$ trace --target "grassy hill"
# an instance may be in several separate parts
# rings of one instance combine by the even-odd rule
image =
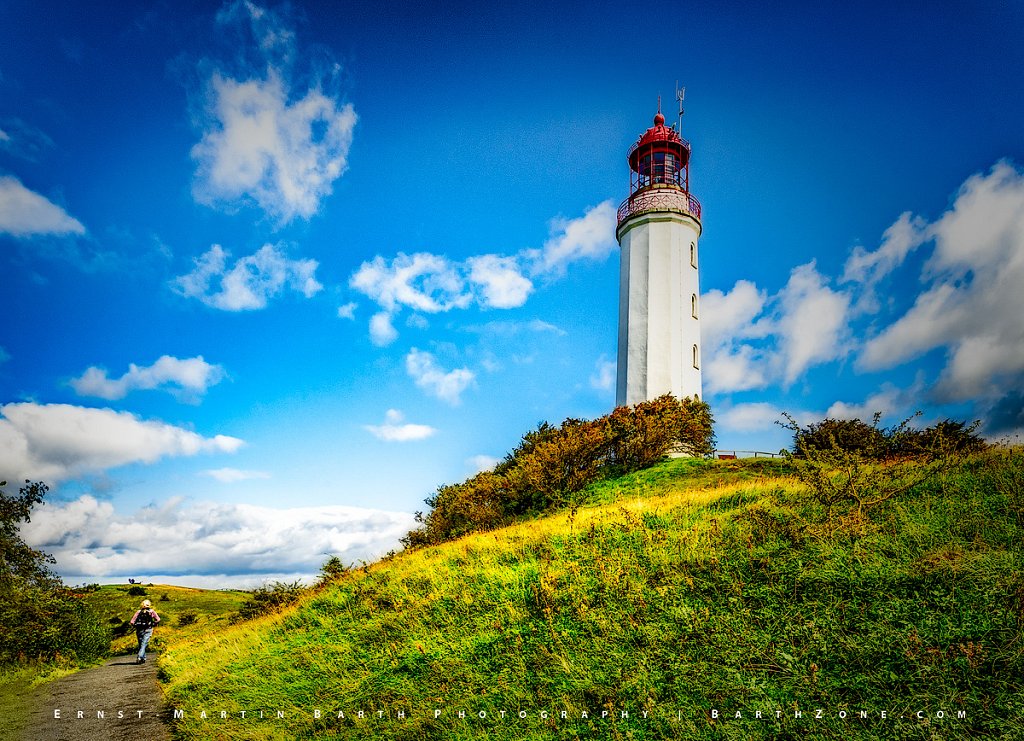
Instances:
[[[169,699],[180,714],[175,730],[181,738],[511,739],[872,738],[919,739],[1024,738],[1024,452],[1003,450],[975,456],[862,516],[827,514],[788,473],[785,461],[670,460],[644,472],[591,486],[583,508],[415,551],[352,572],[282,613],[175,642],[159,660]]]
[[[165,585],[144,584],[135,588],[144,590],[146,594],[128,594],[132,587],[125,585],[104,585],[85,596],[97,614],[110,628],[113,634],[111,653],[115,655],[134,651],[137,646],[136,634],[127,624],[143,599],[149,599],[161,618],[161,624],[154,633],[150,646],[158,652],[177,641],[189,640],[194,637],[225,628],[232,613],[236,612],[249,596],[249,592],[229,590],[205,590]]]

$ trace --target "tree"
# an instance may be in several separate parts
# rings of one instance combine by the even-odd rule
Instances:
[[[10,496],[2,491],[7,482],[0,482],[0,665],[32,659],[48,661],[63,658],[87,662],[99,657],[109,649],[110,635],[86,603],[65,587],[58,576],[48,567],[55,562],[52,556],[30,547],[21,537],[20,524],[30,521],[31,509],[41,502],[49,488],[43,483],[26,481],[18,496]]]
[[[29,523],[32,507],[42,501],[49,488],[43,483],[26,481],[17,497],[7,495],[2,491],[8,482],[0,480],[0,592],[6,592],[15,587],[28,587],[51,588],[60,584],[60,580],[47,566],[55,562],[51,556],[28,546],[21,537],[19,527],[22,522]]]

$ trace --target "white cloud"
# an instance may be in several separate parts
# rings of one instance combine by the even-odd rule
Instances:
[[[398,337],[391,320],[404,308],[432,315],[475,305],[485,309],[508,309],[523,306],[535,288],[528,273],[556,278],[564,275],[568,266],[577,261],[604,259],[614,248],[615,211],[609,200],[586,211],[585,215],[573,220],[556,219],[551,222],[552,235],[541,249],[527,250],[511,256],[488,254],[472,256],[460,262],[430,253],[397,254],[391,261],[379,255],[362,264],[350,278],[349,285],[377,303],[388,317],[386,325],[383,318],[371,320],[371,338],[378,344],[388,344]]]
[[[195,267],[193,271],[172,281],[172,287],[183,296],[198,299],[208,306],[229,311],[255,310],[265,308],[269,300],[288,288],[309,298],[324,288],[314,277],[319,263],[311,259],[291,260],[278,246],[266,244],[253,254],[239,259],[229,268],[227,263],[229,255],[220,245],[214,244],[208,251],[194,261]]]
[[[337,314],[338,318],[349,319],[355,319],[355,311],[358,305],[354,302],[350,302],[337,308]]]
[[[277,508],[203,501],[190,503],[178,498],[127,514],[117,512],[111,504],[87,495],[65,504],[44,503],[22,532],[26,542],[57,557],[57,570],[70,581],[91,581],[130,576],[148,581],[159,575],[183,577],[180,581],[191,585],[199,581],[189,575],[227,575],[231,578],[213,586],[244,583],[249,586],[280,574],[315,575],[328,555],[337,555],[346,563],[371,560],[399,546],[398,539],[416,525],[411,514],[341,506]]]
[[[783,420],[782,410],[772,404],[765,402],[741,404],[721,410],[715,410],[715,419],[716,425],[726,430],[734,432],[757,432],[771,427],[777,421]]]
[[[610,360],[606,356],[602,356],[596,361],[594,373],[590,376],[590,384],[592,388],[603,391],[611,391],[615,389],[617,379],[616,377],[617,365],[616,361]]]
[[[397,339],[398,334],[393,325],[394,316],[403,309],[430,314],[465,308],[474,302],[485,308],[511,308],[523,305],[532,290],[532,283],[524,277],[515,258],[490,255],[472,257],[461,263],[453,262],[442,256],[426,253],[406,254],[400,253],[391,261],[379,256],[362,264],[349,280],[350,287],[363,293],[376,302],[383,310],[371,318],[370,327],[371,338],[376,345],[387,345]],[[407,324],[422,327],[426,320],[414,316]]]
[[[506,257],[490,254],[469,258],[466,262],[469,272],[468,280],[479,287],[481,296],[478,300],[484,307],[501,308],[515,308],[523,305],[533,290],[533,283],[520,272],[521,268],[515,257]]]
[[[244,444],[242,440],[222,435],[206,438],[194,432],[158,421],[143,421],[130,413],[60,404],[42,405],[30,402],[6,404],[0,410],[0,477],[8,480],[39,479],[52,483],[133,463],[152,463],[163,457],[196,455],[200,453],[232,453]]]
[[[437,433],[436,429],[427,425],[407,423],[403,424],[404,417],[400,411],[391,408],[386,414],[386,422],[382,425],[367,425],[363,427],[378,439],[388,442],[403,442],[423,440],[432,436]]]
[[[425,253],[418,253],[411,255],[400,253],[390,262],[379,256],[368,262],[364,262],[350,279],[350,286],[377,302],[383,309],[392,314],[403,307],[427,313],[445,312],[453,308],[464,308],[472,301],[472,295],[465,291],[465,283],[458,265],[451,263],[446,257]]]
[[[381,346],[385,346],[395,341],[399,335],[392,323],[392,315],[387,312],[379,312],[372,316],[369,324],[371,340],[376,345]]]
[[[794,269],[786,286],[778,297],[779,311],[775,323],[775,330],[779,340],[779,348],[782,358],[782,377],[786,385],[791,384],[812,366],[844,357],[850,351],[849,313],[850,295],[832,290],[812,262]]]
[[[727,294],[715,288],[701,296],[701,332],[704,360],[703,378],[706,393],[712,394],[763,388],[768,385],[767,362],[764,356],[764,350],[744,343],[748,339],[763,338],[768,332],[768,318],[758,319],[767,304],[767,294],[750,281],[740,279]]]
[[[919,402],[925,390],[924,378],[920,373],[914,384],[909,389],[902,389],[889,382],[884,382],[878,391],[870,395],[861,403],[853,403],[837,401],[830,406],[826,412],[825,417],[839,419],[858,419],[869,422],[875,413],[880,413],[883,419],[898,417],[906,417],[914,411],[914,404]]]
[[[543,333],[549,333],[558,336],[566,336],[567,332],[554,324],[538,319],[526,321],[493,321],[478,325],[471,325],[463,327],[464,331],[487,335],[492,335],[502,337],[510,337],[524,332]]]
[[[164,355],[151,366],[143,367],[130,363],[128,372],[116,379],[110,378],[106,370],[95,366],[88,368],[81,377],[70,380],[70,384],[79,395],[99,397],[110,400],[120,399],[135,390],[167,389],[180,398],[188,400],[204,395],[209,387],[218,383],[225,377],[223,367],[205,362],[202,356],[184,359]]]
[[[575,219],[555,218],[550,223],[551,235],[540,251],[530,254],[535,260],[533,267],[535,273],[562,276],[570,264],[582,260],[603,260],[616,249],[615,229],[616,225],[616,209],[609,199],[586,210],[583,216]]]
[[[767,299],[766,291],[758,289],[754,283],[746,280],[739,280],[727,294],[715,288],[701,296],[701,337],[705,350],[723,345],[732,338],[763,337],[766,333],[765,325],[755,321],[764,309]]]
[[[778,427],[777,422],[784,422],[783,413],[788,411],[767,402],[753,402],[740,404],[722,409],[714,409],[716,428],[726,432],[741,433],[774,431]],[[821,416],[816,413],[798,410],[790,413],[799,423],[804,424],[820,421]]]
[[[438,364],[435,358],[431,353],[412,348],[406,358],[406,370],[418,386],[434,396],[453,405],[458,405],[461,401],[461,393],[475,381],[475,374],[467,368],[461,368],[446,372]]]
[[[710,351],[705,351],[702,377],[706,393],[715,394],[767,388],[770,382],[768,363],[765,351],[748,345],[737,344],[733,346],[714,348]]]
[[[226,467],[225,468],[213,469],[202,471],[201,473],[223,483],[234,483],[242,481],[253,480],[267,479],[271,478],[270,473],[264,471],[244,470]]]
[[[85,227],[63,209],[37,193],[23,186],[17,178],[3,175],[0,179],[0,233],[6,233],[16,237],[28,237],[51,234],[56,235],[83,235],[86,231]]]
[[[486,455],[477,455],[467,459],[466,463],[471,469],[473,475],[487,471],[491,471],[500,463],[502,459]]]
[[[209,79],[203,116],[197,123],[202,129],[202,138],[191,151],[198,168],[192,190],[197,201],[213,206],[237,207],[240,203],[252,203],[283,224],[297,217],[309,218],[318,211],[321,201],[332,192],[333,183],[344,173],[357,117],[352,105],[324,92],[322,79],[303,90],[292,81],[294,64],[297,59],[295,33],[279,14],[250,3],[233,3],[217,15],[221,25],[248,27],[253,39],[237,50],[239,58],[249,57],[248,68],[254,71],[237,75],[237,79],[216,70]]]
[[[936,348],[946,348],[947,361],[933,392],[939,401],[960,401],[975,398],[997,398],[1024,377],[1024,273],[1024,174],[1005,162],[999,162],[988,174],[975,174],[961,188],[951,209],[925,228],[926,239],[934,241],[934,250],[921,275],[927,286],[907,312],[867,342],[857,364],[862,370],[877,371],[898,366]]]
[[[764,388],[775,383],[791,385],[811,367],[844,357],[850,350],[850,294],[830,289],[827,279],[816,270],[815,262],[794,268],[785,287],[772,297],[749,281],[741,280],[727,294],[714,289],[702,296],[702,341],[704,345],[706,392],[712,394]]]
[[[914,217],[909,212],[905,212],[884,232],[882,242],[878,250],[870,252],[859,245],[855,247],[844,266],[843,282],[855,282],[861,284],[863,290],[859,302],[866,311],[877,311],[878,307],[875,292],[876,285],[904,262],[907,256],[926,240],[925,221],[919,217]]]

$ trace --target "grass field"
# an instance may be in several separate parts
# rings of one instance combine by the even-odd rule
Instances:
[[[869,738],[917,739],[1024,738],[1024,454],[1017,450],[978,455],[861,517],[825,512],[787,472],[785,461],[668,461],[655,468],[590,488],[588,503],[574,515],[561,514],[407,553],[351,573],[280,614],[173,642],[159,661],[170,700],[179,713],[175,731],[180,738],[512,739]]]

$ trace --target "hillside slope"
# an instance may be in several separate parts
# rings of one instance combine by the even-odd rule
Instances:
[[[182,738],[517,739],[611,738],[638,739],[701,738],[1024,738],[1024,644],[1021,634],[1024,599],[1024,454],[1002,451],[973,457],[952,471],[874,510],[864,520],[827,518],[780,462],[675,460],[592,488],[588,507],[400,555],[350,574],[286,612],[177,644],[160,659],[170,700],[179,713],[175,732]]]

